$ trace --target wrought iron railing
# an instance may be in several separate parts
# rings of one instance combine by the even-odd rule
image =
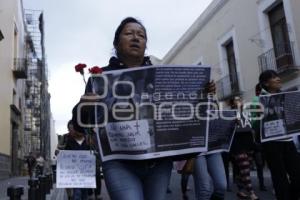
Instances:
[[[278,72],[282,72],[289,69],[293,69],[295,68],[294,55],[294,46],[292,42],[288,43],[284,43],[275,45],[274,48],[273,48],[262,54],[258,57],[258,63],[260,67],[260,71],[270,70],[274,70]]]
[[[14,60],[14,64],[13,73],[16,78],[23,79],[27,79],[27,68],[28,70],[27,60],[24,58],[15,58]]]

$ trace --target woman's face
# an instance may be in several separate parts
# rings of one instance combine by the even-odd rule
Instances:
[[[127,23],[124,27],[120,34],[119,38],[119,42],[117,46],[115,47],[117,51],[118,55],[120,55],[123,57],[128,57],[126,56],[133,57],[144,57],[144,55],[146,47],[146,43],[147,41],[145,32],[143,28],[140,24],[136,23]]]
[[[267,86],[269,92],[270,91],[276,91],[280,90],[282,85],[281,84],[281,79],[279,77],[275,76],[273,77],[267,81],[265,85]]]

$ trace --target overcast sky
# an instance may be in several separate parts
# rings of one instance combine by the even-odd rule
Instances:
[[[74,67],[78,62],[85,63],[90,67],[97,65],[102,66],[107,65],[109,59],[112,54],[114,32],[121,20],[128,16],[132,16],[138,18],[146,27],[148,36],[147,55],[153,55],[159,58],[163,58],[176,42],[200,15],[212,0],[109,0],[23,0],[25,8],[44,10],[45,30],[45,43],[49,75],[49,90],[51,94],[51,109],[55,123],[56,133],[62,134],[67,132],[66,126],[67,122],[71,117],[71,112],[72,108],[79,100],[84,91],[84,83],[80,74],[75,73]]]

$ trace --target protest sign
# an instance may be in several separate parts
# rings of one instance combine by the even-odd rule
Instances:
[[[205,86],[210,81],[210,67],[204,66],[167,66],[155,66],[141,67],[129,69],[108,71],[99,76],[95,76],[91,78],[93,89],[99,96],[98,102],[95,108],[98,129],[97,130],[98,142],[102,161],[116,159],[132,159],[137,160],[178,155],[206,151],[207,149],[207,132],[208,130],[206,110],[208,101],[203,91]]]
[[[234,135],[236,122],[237,111],[235,110],[211,110],[210,112],[208,140],[208,151],[202,154],[210,154],[220,152],[228,152],[232,143]]]
[[[300,96],[300,91],[294,91],[292,92],[284,92],[275,94],[265,95],[260,96],[260,101],[264,107],[264,113],[263,117],[261,121],[260,131],[261,141],[263,142],[276,140],[281,139],[289,138],[292,136],[300,134],[300,104],[299,100]]]
[[[96,188],[96,181],[95,177],[96,171],[96,164],[95,155],[90,151],[73,150],[75,151],[69,150],[61,150],[58,155],[57,160],[57,169],[56,178],[57,182],[56,184],[57,188]]]

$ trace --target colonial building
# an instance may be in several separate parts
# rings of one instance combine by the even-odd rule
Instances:
[[[0,0],[0,26],[1,30],[0,37],[0,94],[1,98],[0,105],[1,120],[0,121],[0,179],[10,176],[19,175],[24,171],[24,159],[29,152],[42,153],[45,157],[49,157],[50,145],[50,123],[49,118],[50,109],[47,77],[43,36],[43,19],[40,11],[37,29],[31,29],[27,22],[27,15],[25,16],[22,0]],[[32,118],[28,126],[28,116]],[[37,82],[34,82],[36,76],[39,78]],[[36,142],[31,138],[37,136]],[[34,124],[37,130],[32,129]],[[40,34],[38,39],[36,34]],[[33,104],[31,100],[35,100]]]
[[[218,89],[217,93],[220,100],[225,100],[235,95],[243,95],[245,99],[250,99],[254,94],[254,87],[258,81],[258,77],[261,71],[268,69],[274,69],[279,73],[283,81],[283,89],[299,89],[300,81],[299,77],[300,55],[300,25],[297,21],[300,17],[300,13],[296,10],[300,9],[300,1],[296,0],[255,0],[251,1],[241,0],[214,0],[179,40],[163,59],[162,64],[207,64],[212,66],[212,77],[217,83]]]
[[[0,97],[1,95],[0,108],[1,117],[0,124],[0,178],[8,177],[10,175],[19,173],[21,165],[20,159],[23,157],[22,146],[24,132],[23,129],[23,122],[22,118],[24,113],[24,104],[25,100],[24,95],[24,85],[27,74],[26,50],[27,46],[26,41],[26,30],[24,23],[22,2],[18,0],[5,1],[1,0],[0,3],[0,25],[2,34],[0,45]]]

